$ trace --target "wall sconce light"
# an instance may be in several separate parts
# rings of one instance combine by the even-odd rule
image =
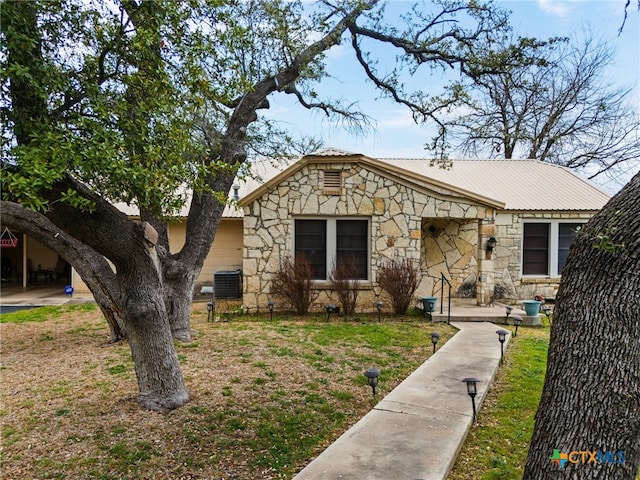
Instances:
[[[487,242],[486,249],[488,252],[492,252],[494,248],[497,244],[497,242],[496,238],[492,236],[492,237],[489,238]]]
[[[275,303],[273,301],[269,301],[267,305],[268,305],[268,307],[270,315],[270,321],[274,320],[273,319],[273,315],[274,307]]]
[[[431,341],[433,345],[433,354],[435,354],[436,350],[436,344],[438,343],[440,336],[441,335],[437,332],[431,332],[430,337],[431,335]]]
[[[371,386],[374,397],[376,393],[376,387],[378,384],[378,378],[380,374],[381,373],[379,369],[373,367],[368,369],[364,372],[364,375],[367,379],[369,386]]]
[[[477,420],[475,401],[475,397],[477,393],[477,384],[480,380],[474,377],[469,377],[461,380],[466,383],[467,387],[467,392],[470,397],[472,401],[473,417],[474,424]]]
[[[523,318],[522,317],[518,315],[514,315],[513,318],[514,323],[515,327],[514,337],[516,337],[517,336],[518,328],[522,323],[523,322]]]
[[[327,320],[328,322],[330,319],[330,315],[339,313],[340,309],[334,304],[330,304],[326,306]]]
[[[504,349],[504,345],[506,338],[506,334],[507,336],[510,332],[504,329],[500,329],[495,332],[498,334],[498,338],[501,346],[501,354],[500,363],[504,362],[503,361]]]

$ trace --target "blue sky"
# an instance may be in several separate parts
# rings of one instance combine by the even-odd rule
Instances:
[[[347,47],[340,47],[329,54],[329,70],[337,77],[324,83],[321,88],[341,98],[346,102],[358,102],[360,109],[375,120],[375,129],[365,135],[356,135],[328,122],[320,113],[310,113],[292,103],[292,99],[281,96],[272,99],[269,116],[282,121],[295,133],[315,136],[322,139],[325,145],[379,157],[423,157],[427,155],[423,147],[431,136],[428,127],[415,125],[408,111],[390,101],[379,99],[372,85],[366,82],[362,73],[352,68],[354,60]],[[610,71],[611,80],[636,87],[632,101],[640,106],[640,14],[635,6],[635,2],[631,2],[628,18],[623,32],[619,35],[618,30],[622,23],[624,12],[624,0],[494,0],[496,4],[512,12],[511,21],[519,35],[543,38],[583,33],[586,29],[592,31],[608,41],[616,50],[616,60]],[[437,93],[441,85],[437,77],[424,78],[426,92]],[[395,0],[397,4],[410,2]]]

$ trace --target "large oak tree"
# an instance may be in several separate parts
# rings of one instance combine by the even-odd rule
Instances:
[[[190,339],[189,315],[194,284],[212,244],[232,181],[253,152],[281,152],[284,137],[259,115],[269,105],[269,97],[277,93],[293,94],[304,108],[315,109],[361,124],[367,117],[331,99],[319,99],[311,87],[326,74],[326,52],[344,42],[351,46],[355,59],[375,86],[420,114],[430,116],[421,93],[402,90],[401,74],[433,66],[469,66],[476,44],[507,30],[506,14],[479,2],[441,0],[423,4],[389,26],[382,2],[374,0],[308,3],[272,0],[221,0],[213,2],[34,0],[1,3],[3,118],[2,223],[26,232],[65,258],[83,276],[110,324],[114,341],[126,334],[135,365],[141,406],[156,410],[169,410],[183,405],[189,398],[172,341]],[[185,244],[178,252],[170,252],[166,225],[188,201]],[[397,55],[397,69],[376,66],[377,51]],[[133,221],[113,205],[119,201],[139,208],[141,221]]]
[[[595,216],[581,230],[573,244],[563,271],[551,333],[547,371],[524,475],[525,480],[546,478],[615,479],[635,480],[640,464],[640,172]],[[551,462],[554,450],[567,455],[566,462]],[[591,452],[590,455],[578,453],[569,458],[570,452]]]

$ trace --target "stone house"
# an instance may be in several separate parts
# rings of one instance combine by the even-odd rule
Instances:
[[[248,311],[264,310],[272,297],[270,291],[272,279],[284,258],[304,254],[311,259],[318,295],[316,308],[321,309],[328,303],[338,303],[327,277],[335,261],[352,263],[360,283],[359,310],[371,310],[378,294],[377,269],[387,260],[398,258],[412,259],[419,264],[421,277],[416,297],[440,295],[446,279],[451,286],[451,296],[476,298],[478,305],[489,304],[498,299],[511,302],[536,296],[555,297],[569,245],[581,226],[609,200],[608,195],[566,168],[531,160],[458,160],[448,170],[432,165],[425,159],[380,159],[333,149],[328,149],[302,158],[240,199],[243,209],[243,304]]]
[[[407,258],[419,263],[421,278],[416,297],[441,295],[444,277],[451,285],[451,296],[475,298],[480,306],[498,299],[511,302],[532,298],[537,294],[553,298],[558,288],[561,270],[576,230],[607,203],[609,196],[568,169],[531,160],[456,160],[448,170],[440,168],[423,159],[380,159],[333,149],[328,149],[304,157],[286,167],[257,163],[253,169],[259,178],[239,180],[228,196],[239,201],[226,208],[210,253],[197,280],[195,294],[212,291],[218,272],[237,272],[241,277],[241,295],[247,311],[264,310],[271,298],[271,281],[282,259],[300,254],[312,254],[316,275],[315,286],[320,292],[316,307],[322,310],[327,303],[338,303],[327,279],[335,258],[346,255],[357,259],[360,310],[371,310],[378,294],[377,273],[379,266],[389,259]],[[57,255],[17,232],[20,248],[2,250],[16,255],[16,265],[31,258],[44,267],[53,268]],[[170,248],[177,252],[184,243],[185,221],[169,225]],[[73,269],[69,278],[76,292],[89,291]],[[16,283],[28,286],[28,275],[16,275]],[[135,219],[137,211],[121,208]]]

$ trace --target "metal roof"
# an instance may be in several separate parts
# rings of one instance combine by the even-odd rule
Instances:
[[[601,209],[610,198],[608,194],[567,168],[534,160],[454,160],[450,168],[444,169],[436,165],[430,166],[429,160],[419,159],[379,159],[398,168],[481,195],[504,202],[504,210],[535,211],[596,211]]]
[[[419,158],[374,158],[333,148],[327,148],[293,161],[276,162],[269,160],[252,162],[251,175],[236,180],[241,205],[252,201],[287,178],[307,163],[315,161],[327,162],[334,158],[344,161],[352,161],[374,167],[383,174],[388,173],[440,189],[447,188],[471,199],[506,210],[521,211],[596,211],[601,209],[610,198],[608,194],[567,168],[534,160],[453,160],[450,168],[442,168],[436,164],[432,166],[429,159]],[[234,203],[226,206],[223,214],[223,218],[243,218],[243,209]],[[119,209],[130,215],[137,215],[137,209],[119,203]],[[190,202],[187,202],[179,215],[187,216]],[[229,198],[233,198],[233,187],[229,193]]]

